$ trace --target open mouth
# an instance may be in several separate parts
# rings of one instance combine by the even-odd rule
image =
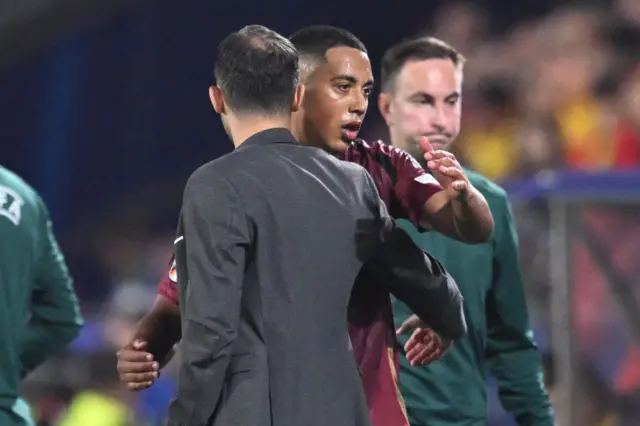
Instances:
[[[361,128],[361,122],[351,122],[342,126],[342,134],[343,140],[351,141],[357,138],[357,136]]]

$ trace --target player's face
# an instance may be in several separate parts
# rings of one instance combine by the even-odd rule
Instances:
[[[448,149],[460,130],[461,106],[462,71],[456,68],[450,59],[431,59],[427,60],[407,62],[396,77],[395,90],[391,93],[380,94],[379,104],[381,112],[390,130],[391,138],[394,145],[411,153],[417,158],[421,157],[418,142],[419,136],[427,136],[434,149]]]
[[[373,85],[373,78],[371,66],[368,56],[359,50],[346,47],[336,47],[327,51],[327,61],[320,64],[304,81],[305,91],[301,108],[294,116],[294,127],[297,139],[307,145],[315,146],[335,153],[344,152],[347,148],[349,143],[357,137],[367,110]]]

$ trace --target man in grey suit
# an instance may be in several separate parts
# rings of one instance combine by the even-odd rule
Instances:
[[[169,410],[169,426],[316,426],[370,426],[369,414],[354,358],[350,352],[346,321],[350,292],[358,275],[374,285],[387,285],[392,293],[412,307],[420,318],[447,338],[458,339],[466,332],[461,299],[456,286],[439,264],[414,246],[409,238],[389,217],[369,175],[362,167],[340,161],[320,149],[298,145],[289,131],[292,111],[298,110],[304,89],[298,82],[298,54],[289,41],[262,26],[250,26],[230,35],[219,45],[215,73],[218,86],[210,87],[210,98],[236,148],[234,152],[209,163],[194,172],[186,184],[175,251],[179,282],[182,336],[177,395]]]

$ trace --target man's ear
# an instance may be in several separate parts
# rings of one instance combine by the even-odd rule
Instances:
[[[292,112],[297,112],[300,108],[302,104],[304,96],[305,88],[306,87],[302,84],[298,84],[295,91],[294,98],[292,106]]]
[[[380,92],[378,99],[378,105],[379,111],[385,122],[388,127],[392,125],[393,123],[391,111],[392,107],[392,94],[387,92]]]
[[[223,94],[221,90],[218,86],[209,86],[209,93],[210,101],[216,113],[221,114],[226,114],[226,107],[224,98]]]

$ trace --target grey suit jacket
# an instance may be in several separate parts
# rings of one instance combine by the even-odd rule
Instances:
[[[232,153],[200,167],[186,184],[176,247],[180,304],[183,325],[177,395],[170,409],[168,425],[264,426],[369,426],[370,421],[359,374],[348,344],[347,308],[353,283],[361,270],[395,279],[396,296],[426,316],[438,313],[454,318],[453,328],[464,331],[460,296],[454,283],[436,269],[433,264],[390,219],[367,172],[358,165],[342,162],[321,150],[298,145],[286,129],[271,129],[252,136]]]

